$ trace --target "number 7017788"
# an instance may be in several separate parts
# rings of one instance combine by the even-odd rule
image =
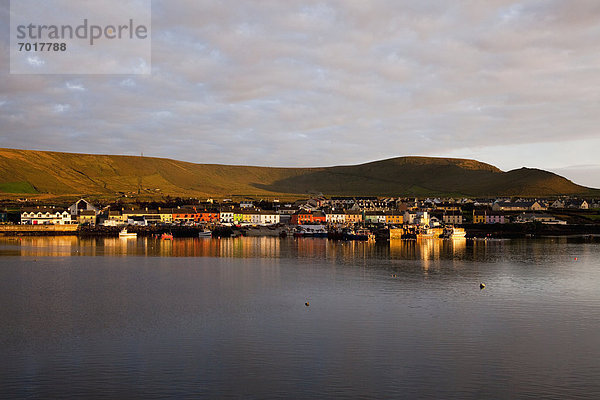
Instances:
[[[49,51],[54,51],[56,52],[61,51],[63,52],[67,50],[67,43],[36,42],[32,43],[26,42],[18,42],[19,51],[24,51],[28,52],[32,51],[37,52]]]

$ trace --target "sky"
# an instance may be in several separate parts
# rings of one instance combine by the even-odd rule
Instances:
[[[600,4],[597,0],[457,1],[342,0],[338,1],[255,0],[233,1],[177,0],[152,1],[152,73],[145,75],[9,75],[9,0],[0,0],[0,147],[106,154],[130,154],[172,158],[191,162],[272,166],[322,166],[354,164],[407,155],[473,158],[509,171],[523,166],[551,170],[587,186],[600,187]],[[101,2],[89,2],[90,8],[101,7]]]

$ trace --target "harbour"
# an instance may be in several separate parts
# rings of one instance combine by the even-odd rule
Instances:
[[[52,397],[137,398],[178,397],[224,398],[240,397],[278,397],[279,393],[294,393],[294,397],[385,398],[404,396],[415,398],[597,398],[600,394],[597,359],[600,297],[595,284],[600,277],[600,242],[575,238],[468,240],[444,240],[336,241],[314,238],[239,237],[218,239],[178,238],[171,240],[149,237],[123,240],[116,237],[0,237],[0,317],[4,322],[0,328],[0,398]]]

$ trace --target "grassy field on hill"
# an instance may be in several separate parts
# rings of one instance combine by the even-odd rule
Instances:
[[[6,182],[4,183],[0,183],[0,192],[7,193],[32,194],[35,194],[39,192],[28,182]]]
[[[5,149],[0,149],[0,193],[34,193],[56,195],[86,195],[113,196],[118,193],[139,193],[150,195],[192,196],[199,197],[256,196],[270,197],[288,195],[304,196],[316,193],[328,195],[417,196],[547,196],[565,194],[599,195],[600,191],[577,185],[562,177],[546,171],[525,168],[504,173],[494,166],[473,160],[417,157],[403,157],[352,166],[313,168],[279,168],[199,164],[159,158],[128,156],[96,155]]]

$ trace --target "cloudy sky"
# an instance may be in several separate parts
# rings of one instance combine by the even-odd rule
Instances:
[[[600,2],[596,0],[456,1],[342,0],[338,1],[252,0],[234,1],[168,0],[152,1],[152,73],[148,75],[9,75],[9,1],[0,0],[0,147],[112,154],[141,154],[204,163],[248,164],[270,166],[317,166],[351,164],[405,155],[449,156],[479,159],[507,170],[524,166],[554,170],[578,183],[600,187]]]

